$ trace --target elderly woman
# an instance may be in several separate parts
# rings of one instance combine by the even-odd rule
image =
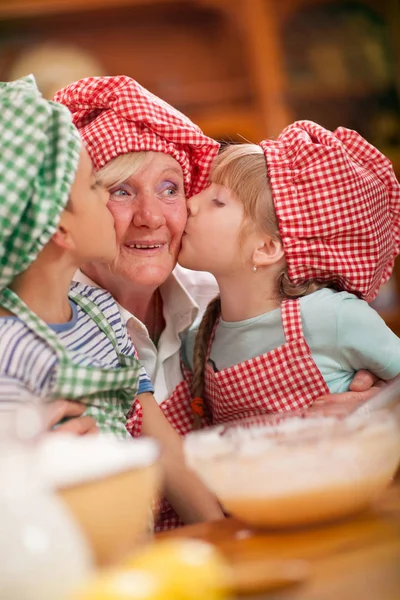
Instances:
[[[119,76],[107,78],[88,78],[72,84],[56,94],[55,100],[69,107],[99,176],[110,192],[109,208],[114,217],[119,247],[118,256],[112,265],[89,264],[76,277],[81,281],[109,290],[119,304],[133,342],[138,349],[139,356],[153,381],[157,402],[162,403],[182,379],[179,354],[180,348],[180,336],[193,322],[208,302],[216,293],[216,284],[212,277],[175,268],[187,215],[186,198],[206,186],[211,161],[218,151],[218,143],[207,137],[187,118],[128,77]]]
[[[218,150],[218,143],[207,137],[186,117],[128,77],[89,78],[73,83],[57,93],[54,99],[70,109],[100,178],[110,191],[109,207],[114,217],[119,251],[113,264],[89,264],[76,276],[79,281],[107,289],[117,301],[131,337],[141,360],[153,382],[157,401],[160,405],[181,385],[185,385],[180,363],[181,336],[202,313],[207,304],[217,293],[216,283],[210,275],[182,270],[176,264],[186,220],[186,198],[200,191],[207,183],[211,163]],[[362,390],[371,386],[373,377],[363,373],[353,383],[356,400],[363,400]],[[338,398],[347,401],[354,399],[350,392]]]

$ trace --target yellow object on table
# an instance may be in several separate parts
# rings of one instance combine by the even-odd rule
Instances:
[[[197,540],[172,540],[153,544],[135,555],[119,568],[103,572],[74,596],[72,600],[212,600],[227,600],[228,595],[226,590],[229,582],[230,570],[218,551],[213,545]]]
[[[169,595],[162,581],[155,575],[149,573],[126,569],[122,569],[101,573],[73,596],[71,600],[173,600],[173,596]]]

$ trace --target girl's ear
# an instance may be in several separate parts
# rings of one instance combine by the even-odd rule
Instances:
[[[61,215],[57,228],[56,232],[52,236],[52,242],[61,249],[67,251],[72,251],[76,249],[76,246],[73,237],[71,233],[71,224],[70,222],[73,215],[67,210],[64,210]]]
[[[277,239],[268,236],[262,240],[256,249],[252,252],[252,264],[256,266],[267,266],[275,264],[285,257],[283,246],[281,241]]]

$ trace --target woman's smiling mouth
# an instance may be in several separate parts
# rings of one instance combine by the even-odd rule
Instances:
[[[128,243],[124,244],[124,248],[128,250],[130,253],[143,255],[143,254],[152,256],[153,255],[157,255],[161,253],[166,248],[168,248],[168,242],[160,243],[150,243],[138,242],[136,243]]]

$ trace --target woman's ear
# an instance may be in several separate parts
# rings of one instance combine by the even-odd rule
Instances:
[[[278,239],[268,236],[262,240],[256,249],[252,252],[252,264],[258,267],[267,266],[275,264],[279,262],[285,256],[283,247],[282,242]]]
[[[71,231],[70,223],[72,215],[68,210],[64,210],[61,215],[57,228],[56,232],[52,236],[52,242],[61,249],[67,251],[72,251],[76,249],[76,247]]]

